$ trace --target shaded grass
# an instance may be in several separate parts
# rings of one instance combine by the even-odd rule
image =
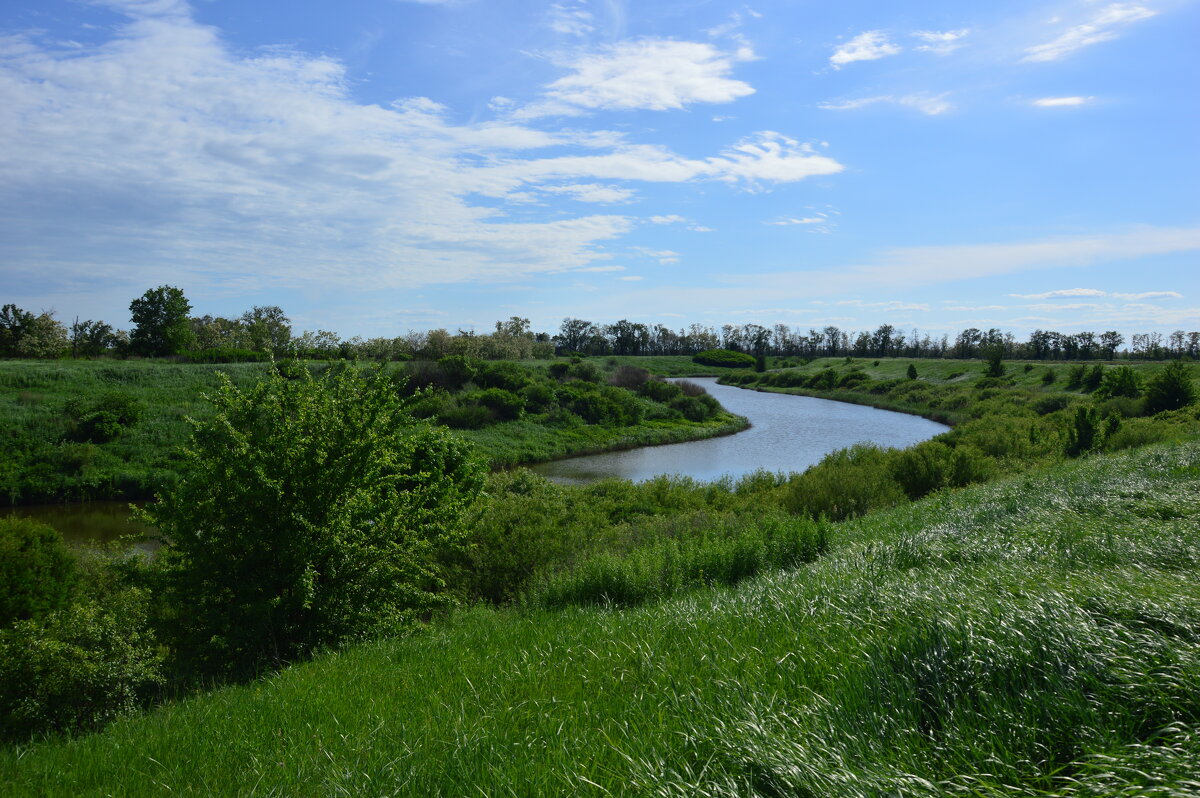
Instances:
[[[871,796],[884,795],[1194,795],[1200,764],[1200,548],[1200,444],[1190,443],[1076,462],[947,494],[829,527],[829,555],[796,569],[634,610],[468,611],[411,638],[373,643],[299,666],[256,683],[193,698],[77,740],[53,740],[0,754],[0,777],[12,795],[496,795]]]

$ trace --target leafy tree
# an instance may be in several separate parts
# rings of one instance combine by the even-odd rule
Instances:
[[[53,311],[48,311],[35,315],[12,304],[6,304],[0,311],[0,357],[39,358],[53,358],[64,354],[68,347],[68,339],[65,327],[53,317]]]
[[[81,322],[77,318],[71,326],[70,337],[72,357],[96,357],[113,348],[117,343],[117,337],[111,325],[101,321],[86,320]]]
[[[1113,370],[1105,372],[1100,385],[1096,392],[1097,398],[1122,397],[1136,398],[1141,395],[1142,390],[1140,379],[1131,366],[1121,366]]]
[[[918,373],[914,363],[909,363],[906,374],[909,380],[916,380],[918,377]]]
[[[464,544],[458,518],[481,489],[482,473],[467,444],[441,428],[418,423],[404,409],[391,381],[378,371],[368,375],[349,368],[315,378],[306,369],[289,379],[276,372],[244,391],[224,377],[212,400],[217,413],[210,421],[196,424],[184,463],[184,475],[143,516],[161,530],[169,612],[165,626],[184,668],[196,673],[244,675],[299,658],[321,647],[393,629],[447,603],[441,565]]]
[[[14,304],[6,304],[0,310],[0,357],[18,357],[18,344],[34,318],[33,314],[18,307]]]
[[[193,340],[193,335],[189,325],[189,314],[191,306],[181,289],[166,285],[148,290],[140,297],[130,303],[131,318],[135,325],[131,335],[131,347],[135,353],[148,356],[166,356],[180,353],[187,349]]]
[[[1002,345],[998,344],[990,344],[984,348],[983,353],[987,363],[984,373],[986,377],[997,378],[1004,376],[1006,369],[1002,361],[1004,350]]]
[[[1162,411],[1178,409],[1196,401],[1197,392],[1191,376],[1191,369],[1181,361],[1172,361],[1150,379],[1145,390],[1145,409],[1148,414],[1154,414]]]
[[[66,606],[71,596],[77,577],[76,560],[56,530],[32,519],[15,517],[0,518],[0,628],[8,626],[17,621],[40,617],[53,610]]]
[[[1101,450],[1107,438],[1115,432],[1120,424],[1120,417],[1114,413],[1104,418],[1095,407],[1083,405],[1077,407],[1074,415],[1068,425],[1065,447],[1065,453],[1070,457],[1076,457],[1089,452]]]

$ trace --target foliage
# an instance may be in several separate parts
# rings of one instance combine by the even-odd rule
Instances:
[[[394,628],[446,603],[441,561],[463,542],[458,519],[480,488],[480,472],[466,445],[441,429],[414,423],[382,374],[349,369],[315,378],[306,372],[290,380],[275,372],[245,391],[224,378],[214,397],[216,417],[197,425],[186,455],[184,477],[144,513],[162,533],[170,612],[165,625],[176,654],[192,672],[240,675],[305,656],[318,648]]]
[[[1181,361],[1173,361],[1165,366],[1150,379],[1145,390],[1145,404],[1147,413],[1152,414],[1184,407],[1196,401],[1197,391],[1192,379],[1190,367]]]
[[[56,530],[31,519],[13,516],[0,519],[0,628],[7,627],[18,621],[36,619],[67,605],[73,594],[78,578],[76,560]]]
[[[53,312],[45,312],[36,315],[11,304],[6,304],[0,310],[0,357],[25,358],[56,358],[66,353],[68,346],[68,338],[66,328],[53,317]]]
[[[1100,384],[1095,393],[1097,399],[1104,399],[1114,397],[1138,398],[1142,392],[1141,381],[1134,369],[1126,364],[1105,372]]]
[[[755,364],[755,357],[745,353],[724,349],[711,349],[700,352],[693,356],[693,361],[700,364],[725,368],[752,368]]]
[[[910,363],[906,371],[906,377],[911,380],[915,380],[918,378],[918,374],[915,363]]]
[[[142,296],[133,300],[130,305],[131,319],[135,326],[130,335],[130,346],[135,353],[147,356],[162,356],[178,354],[188,349],[194,339],[188,320],[191,305],[180,288],[164,285],[146,291]]]
[[[1075,408],[1075,412],[1067,429],[1067,437],[1064,451],[1068,457],[1077,457],[1083,454],[1102,449],[1107,438],[1120,427],[1120,417],[1114,414],[1104,417],[1096,407],[1082,405]]]
[[[190,363],[231,363],[254,362],[266,362],[270,360],[270,354],[266,352],[230,347],[217,347],[205,349],[185,351],[181,355],[184,361]]]
[[[141,419],[145,411],[143,403],[130,393],[119,391],[109,391],[90,397],[75,397],[65,402],[64,413],[69,420],[68,436],[74,441],[104,443],[115,439]]]
[[[131,589],[99,599],[85,599],[39,618],[20,622],[0,632],[0,735],[9,739],[20,739],[49,731],[88,730],[140,707],[163,684],[162,655],[147,627],[147,594],[141,590]]]
[[[829,454],[816,466],[790,480],[788,493],[784,498],[784,506],[794,514],[839,521],[898,504],[906,499],[901,487],[890,474],[888,451],[871,445],[861,444],[846,449],[839,450]]]

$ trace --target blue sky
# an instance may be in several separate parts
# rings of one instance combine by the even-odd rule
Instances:
[[[8,0],[0,10],[0,295],[4,302],[127,326],[129,300],[164,282],[183,287],[197,314],[235,315],[255,304],[282,305],[297,327],[373,337],[436,327],[489,329],[495,320],[518,314],[553,332],[564,316],[683,325],[757,322],[864,329],[886,322],[931,333],[995,325],[1023,336],[1033,329],[1147,331],[1200,328],[1200,173],[1198,113],[1200,2],[1185,0],[990,2],[671,2],[603,0],[359,0],[336,4],[307,0]]]

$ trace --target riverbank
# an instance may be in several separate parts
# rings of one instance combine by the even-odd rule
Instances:
[[[220,372],[242,389],[260,380],[271,364],[253,363],[215,365],[146,361],[80,361],[0,361],[0,437],[6,442],[0,457],[0,496],[10,505],[97,500],[145,500],[176,478],[180,449],[191,435],[187,419],[206,420],[213,412],[204,395],[218,389]],[[577,363],[564,359],[556,361],[564,369],[559,381],[579,388],[556,396],[558,382],[546,379],[550,362],[480,364],[500,374],[495,383],[421,410],[430,400],[419,401],[413,412],[453,413],[457,432],[473,442],[494,469],[566,457],[729,435],[746,428],[746,421],[726,413],[713,415],[705,408],[689,408],[688,416],[645,397],[634,396],[612,408],[613,394],[591,397],[592,388],[603,388],[628,358],[593,358]],[[712,371],[681,358],[651,358],[647,364],[673,376]],[[424,379],[420,365],[388,364],[387,371],[398,378],[407,370]],[[545,387],[528,396],[504,380],[508,377],[520,384],[542,382]],[[319,371],[331,366],[322,362],[308,365]],[[590,415],[583,420],[574,410]]]
[[[473,789],[491,794],[666,795],[769,794],[937,796],[958,793],[1074,796],[1189,792],[1200,760],[1200,649],[1190,631],[1200,623],[1195,517],[1200,513],[1200,445],[1188,443],[1077,461],[936,497],[831,527],[826,555],[794,570],[621,613],[605,608],[515,612],[475,609],[406,639],[379,641],[300,665],[258,682],[190,698],[77,740],[53,740],[0,752],[0,778],[11,795],[271,794],[450,795]]]

